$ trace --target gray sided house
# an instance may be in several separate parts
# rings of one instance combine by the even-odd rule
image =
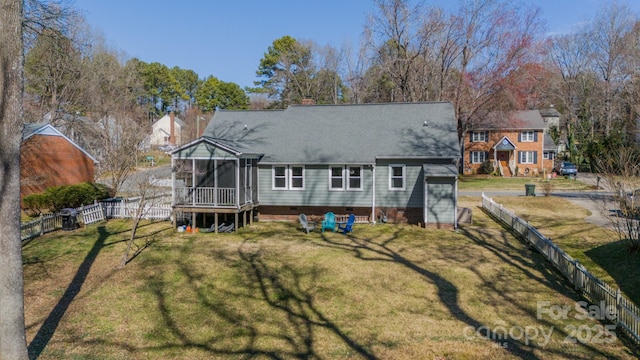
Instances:
[[[461,156],[453,107],[450,103],[402,103],[347,105],[295,105],[282,110],[240,111],[217,111],[200,138],[172,152],[174,208],[178,214],[186,214],[198,227],[208,227],[225,221],[218,218],[232,216],[239,226],[251,221],[257,211],[261,220],[295,219],[300,213],[321,217],[327,210],[339,215],[355,214],[360,219],[406,222],[438,228],[455,228],[457,207],[457,165]]]

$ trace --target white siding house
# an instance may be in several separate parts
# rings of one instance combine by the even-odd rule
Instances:
[[[182,131],[185,125],[183,121],[176,117],[171,113],[164,116],[156,121],[152,124],[152,131],[149,144],[152,146],[175,145],[179,146],[182,145]],[[173,124],[173,138],[172,135],[172,122]]]

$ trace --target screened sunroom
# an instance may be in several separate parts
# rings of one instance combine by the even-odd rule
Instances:
[[[258,206],[257,175],[257,164],[258,156],[253,154],[245,154],[231,149],[206,138],[201,138],[176,150],[172,154],[173,204],[175,221],[179,223],[185,223],[201,229],[210,229],[216,231],[223,225],[234,224],[234,229],[252,223],[254,209]]]

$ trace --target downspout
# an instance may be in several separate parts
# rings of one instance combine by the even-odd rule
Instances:
[[[541,142],[541,150],[540,155],[542,172],[540,172],[544,175],[545,174],[544,159],[544,132],[543,132],[539,135],[542,137]],[[542,180],[547,180],[545,179],[544,179]]]
[[[174,169],[175,169],[175,160],[173,154],[171,157],[171,167],[172,171],[171,175],[172,183],[171,202],[172,210],[172,224],[174,231],[176,230],[177,220],[175,215],[176,197],[176,177]]]
[[[426,229],[429,220],[428,215],[429,198],[428,187],[428,178],[426,174],[425,174],[422,179],[424,189],[423,190],[423,218],[424,226]]]
[[[375,164],[372,164],[372,206],[371,221],[372,225],[376,220],[375,216],[376,202],[376,195],[375,197],[376,191],[376,179]]]
[[[458,229],[458,176],[455,176],[454,189],[454,229]]]

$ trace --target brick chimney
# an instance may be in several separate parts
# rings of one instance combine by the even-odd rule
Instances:
[[[171,111],[170,114],[170,132],[169,143],[172,145],[176,145],[175,132],[175,115],[173,111]]]

